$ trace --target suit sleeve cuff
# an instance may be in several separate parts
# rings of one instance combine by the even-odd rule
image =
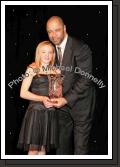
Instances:
[[[66,95],[63,97],[67,100],[67,104],[71,109],[73,107],[76,102],[77,98],[77,96],[75,95],[69,96],[71,95]]]

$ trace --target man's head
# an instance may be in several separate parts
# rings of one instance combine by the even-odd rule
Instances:
[[[52,16],[47,22],[46,27],[49,38],[52,43],[56,45],[60,45],[64,38],[66,34],[66,26],[64,24],[63,20],[58,16]]]

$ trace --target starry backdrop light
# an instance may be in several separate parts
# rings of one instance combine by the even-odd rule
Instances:
[[[19,96],[21,83],[22,83],[22,75],[25,71],[27,66],[34,61],[35,48],[40,41],[48,39],[46,31],[46,22],[49,17],[53,15],[58,15],[62,17],[66,25],[68,34],[69,34],[85,41],[90,47],[93,53],[93,75],[99,79],[103,80],[103,81],[107,88],[101,89],[95,84],[96,90],[96,106],[93,127],[91,131],[90,140],[90,154],[107,154],[107,147],[108,139],[107,132],[108,132],[107,121],[108,113],[107,108],[108,102],[107,100],[108,96],[107,87],[108,61],[107,48],[108,44],[107,37],[108,30],[107,28],[108,24],[107,15],[107,6],[78,6],[58,6],[40,5],[30,6],[18,5],[20,6],[12,5],[6,5],[5,12],[5,41],[6,71],[6,115],[5,122],[6,130],[5,128],[6,136],[6,154],[26,154],[25,152],[21,152],[16,148],[19,132],[21,126],[22,120],[26,111],[28,105],[28,101],[20,98]],[[7,84],[14,80],[14,83],[11,89]],[[18,79],[19,77],[19,81],[15,81]]]

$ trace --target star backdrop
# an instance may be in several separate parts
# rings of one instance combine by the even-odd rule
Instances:
[[[53,15],[57,15],[63,18],[64,22],[66,25],[68,34],[69,34],[85,41],[90,47],[93,53],[93,74],[96,78],[101,79],[106,86],[107,87],[99,89],[98,85],[95,85],[96,89],[96,105],[93,126],[91,131],[89,143],[90,147],[90,154],[107,154],[108,146],[108,135],[107,137],[108,129],[107,125],[108,111],[108,90],[107,86],[108,72],[107,70],[108,66],[108,52],[107,48],[108,44],[107,38],[108,40],[108,19],[107,13],[108,11],[107,6],[90,6],[69,6],[65,6],[61,5],[57,6],[48,5],[44,6],[40,5],[30,6],[18,5],[20,6],[12,5],[6,5],[5,10],[5,41],[6,71],[6,105],[5,118],[6,150],[5,150],[7,155],[18,154],[27,154],[21,151],[16,148],[18,137],[22,121],[28,105],[28,100],[21,99],[19,96],[21,83],[22,83],[23,75],[26,69],[27,65],[34,61],[35,50],[38,43],[41,41],[48,39],[46,31],[46,23],[47,19]],[[52,152],[47,154],[53,154]]]

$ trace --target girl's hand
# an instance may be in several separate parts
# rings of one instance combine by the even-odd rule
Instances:
[[[51,102],[50,101],[49,97],[43,96],[43,100],[42,101],[45,107],[48,108],[53,107],[53,103]]]

